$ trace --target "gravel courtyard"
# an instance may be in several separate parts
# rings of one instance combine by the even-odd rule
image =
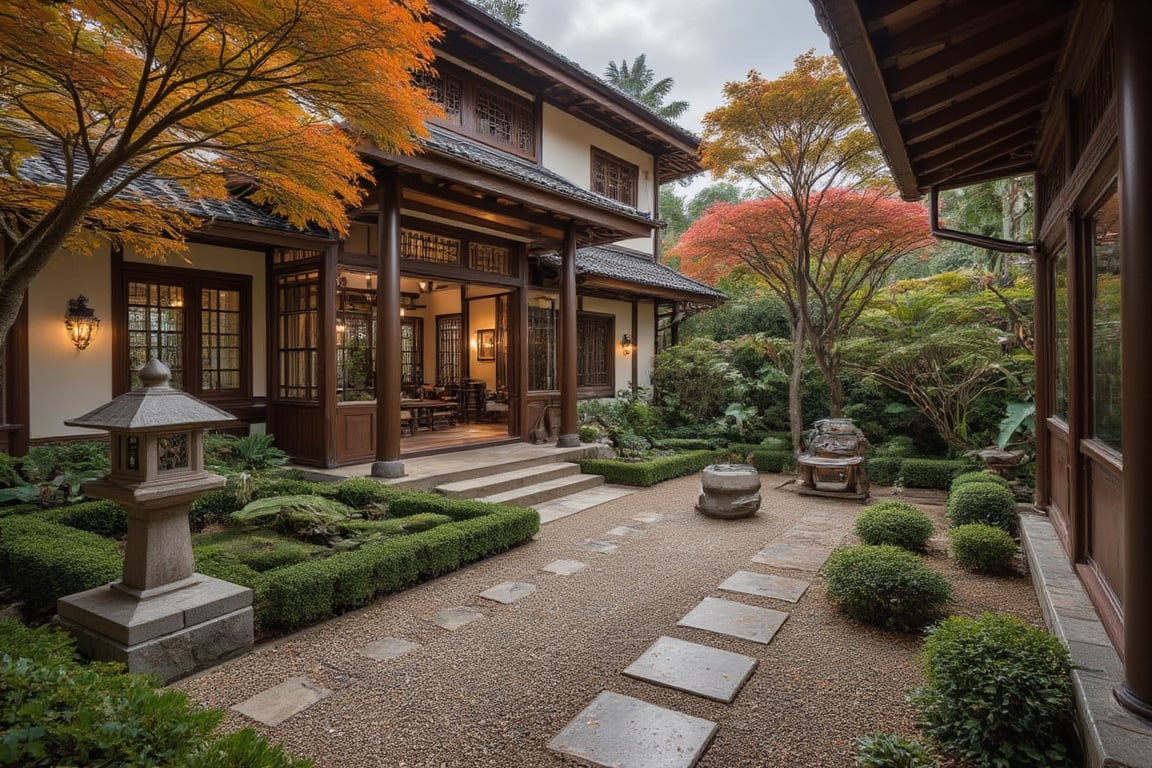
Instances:
[[[739,521],[710,520],[694,513],[698,475],[671,481],[545,525],[534,542],[299,633],[259,645],[251,654],[174,685],[204,703],[226,709],[295,677],[330,694],[273,728],[231,711],[226,722],[231,728],[251,725],[321,766],[502,767],[566,765],[547,745],[600,691],[611,691],[718,723],[717,735],[698,765],[713,768],[764,766],[831,768],[851,765],[851,738],[878,729],[912,734],[912,717],[903,694],[920,680],[916,659],[921,639],[872,629],[839,616],[828,606],[820,574],[754,563],[751,559],[768,545],[804,536],[815,519],[838,540],[862,507],[855,502],[796,496],[784,476],[763,475],[764,503],[757,517]],[[662,635],[755,657],[760,664],[731,706],[627,677],[620,673]],[[946,556],[945,523],[940,506],[924,506],[939,528],[927,560],[953,580],[956,598],[953,613],[973,616],[987,610],[1012,612],[1040,627],[1040,611],[1027,578],[974,577],[954,567]],[[767,645],[676,624],[706,596],[789,612],[789,619]],[[740,569],[811,581],[806,594],[795,604],[716,588]],[[484,599],[478,593],[506,581],[535,583],[538,590],[507,606]],[[376,661],[358,652],[387,637],[419,643],[419,647],[389,661]],[[440,610],[471,605],[485,616],[452,632],[430,621]],[[587,567],[567,577],[540,570],[561,559],[585,562]],[[605,555],[582,547],[586,539],[615,542],[618,551]],[[641,524],[631,518],[654,513],[663,518]],[[639,531],[607,533],[620,525]]]

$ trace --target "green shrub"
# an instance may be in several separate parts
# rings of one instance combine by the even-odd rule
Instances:
[[[453,522],[452,518],[445,515],[430,513],[417,513],[407,516],[387,520],[353,519],[337,525],[338,531],[343,536],[377,539],[425,531],[440,525]]]
[[[280,496],[312,495],[323,496],[332,496],[338,486],[328,483],[277,477],[254,477],[252,483],[251,500],[255,500]]]
[[[762,472],[779,473],[790,473],[795,471],[795,458],[790,450],[782,449],[771,449],[758,445],[742,444],[733,444],[728,447],[729,452],[742,456],[752,455],[752,465]]]
[[[900,483],[903,487],[910,488],[936,489],[947,490],[952,479],[970,466],[970,462],[955,460],[947,460],[906,458],[902,460]]]
[[[578,432],[578,436],[581,443],[592,443],[597,441],[601,435],[601,431],[597,427],[589,425],[584,425],[579,427]]]
[[[109,538],[119,539],[126,536],[128,524],[126,512],[116,503],[104,499],[51,509],[41,514],[41,518],[73,528],[90,532]]]
[[[41,519],[38,514],[0,518],[0,578],[12,587],[30,611],[42,614],[54,612],[57,598],[106,584],[119,577],[122,570],[122,558],[116,542],[98,535]]]
[[[657,439],[652,445],[657,449],[683,451],[708,450],[713,450],[717,448],[718,441],[714,439],[700,438],[670,438]]]
[[[235,489],[227,487],[206,492],[191,504],[189,515],[190,527],[192,531],[197,532],[202,530],[208,525],[227,520],[230,515],[240,509],[243,505]]]
[[[714,462],[717,455],[715,451],[693,451],[678,455],[631,462],[614,459],[581,459],[580,464],[582,473],[604,475],[606,482],[647,487],[669,479],[695,473]]]
[[[327,554],[328,550],[324,547],[309,544],[264,530],[230,529],[215,534],[197,536],[193,543],[195,556],[198,563],[204,558],[215,559],[219,554],[228,553],[233,554],[238,562],[258,572],[289,565]]]
[[[1010,488],[1009,482],[999,475],[987,471],[964,472],[953,479],[950,486],[950,490],[954,490],[959,486],[975,482],[985,482],[994,483],[1005,488]]]
[[[980,573],[1001,574],[1012,572],[1017,546],[1012,536],[999,527],[978,523],[970,523],[950,529],[951,547],[955,559],[959,565],[967,570]]]
[[[288,457],[285,452],[274,446],[274,436],[266,433],[256,433],[240,436],[223,433],[212,433],[205,436],[205,463],[217,470],[252,471],[267,470],[287,464]]]
[[[334,487],[334,493],[336,500],[354,509],[362,509],[371,504],[379,504],[387,501],[390,496],[396,494],[396,490],[385,484],[367,477],[351,477],[344,480]]]
[[[231,515],[230,519],[236,523],[259,526],[268,526],[281,533],[307,540],[324,540],[336,534],[338,525],[349,519],[354,510],[333,499],[312,495],[290,495],[261,498],[253,501]]]
[[[865,471],[871,483],[880,486],[894,486],[899,479],[901,470],[904,459],[897,456],[874,456],[865,460]]]
[[[211,736],[225,713],[193,704],[182,692],[157,688],[153,678],[124,672],[122,665],[106,663],[80,664],[75,659],[71,638],[57,630],[30,630],[8,619],[0,622],[0,714],[0,764],[33,766],[66,765],[137,767],[164,765],[197,768],[305,768],[313,763],[291,757],[249,728],[217,739]]]
[[[896,734],[879,732],[855,739],[854,744],[856,751],[856,765],[861,768],[934,768],[935,764],[924,747],[919,742],[905,738]]]
[[[922,656],[927,684],[914,693],[912,701],[921,730],[949,753],[978,768],[1053,768],[1075,764],[1073,687],[1070,675],[1073,664],[1067,651],[1057,639],[1011,616],[987,614],[976,620],[953,616],[929,631]]]
[[[197,571],[219,579],[255,589],[262,579],[262,574],[241,562],[235,553],[227,550],[219,549],[194,549],[194,555]]]
[[[892,545],[914,552],[922,552],[934,531],[934,524],[919,508],[909,503],[898,501],[882,501],[867,507],[857,518],[855,524],[855,532],[866,545]]]
[[[828,595],[841,611],[852,618],[881,627],[906,631],[918,630],[936,619],[951,598],[951,586],[943,576],[930,568],[912,553],[890,545],[880,546],[866,545],[839,549],[832,554],[824,568]]]
[[[973,523],[983,523],[996,526],[1010,533],[1015,532],[1017,524],[1016,505],[1013,493],[1008,489],[994,483],[967,483],[950,492],[947,503],[947,515],[953,527]]]

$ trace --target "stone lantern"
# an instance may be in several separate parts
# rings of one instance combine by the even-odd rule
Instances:
[[[125,662],[130,671],[153,673],[167,682],[252,648],[253,639],[252,590],[195,572],[188,518],[190,504],[205,492],[223,487],[226,478],[203,470],[203,436],[206,428],[234,423],[233,416],[169,386],[170,369],[160,361],[150,360],[139,373],[143,385],[82,416],[65,422],[71,426],[104,429],[110,433],[112,471],[102,479],[84,484],[84,494],[114,501],[127,511],[128,527],[122,579],[112,584],[61,598],[56,606],[61,620],[77,638],[78,650],[90,658]]]

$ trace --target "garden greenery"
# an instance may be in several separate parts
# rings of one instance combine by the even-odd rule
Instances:
[[[952,597],[951,586],[943,576],[926,565],[915,554],[891,545],[866,545],[835,550],[824,567],[828,596],[844,614],[860,621],[884,628],[905,631],[916,631],[936,620]]]
[[[948,518],[954,527],[971,523],[983,523],[999,527],[1009,533],[1014,533],[1017,527],[1016,504],[1014,495],[1010,490],[996,483],[980,482],[971,482],[959,486],[949,494],[947,505]]]
[[[933,523],[918,507],[905,502],[891,500],[879,502],[868,507],[855,519],[855,532],[866,545],[892,545],[914,552],[922,552],[934,531]]]
[[[856,767],[861,768],[935,768],[935,763],[930,757],[924,746],[918,742],[892,733],[878,732],[854,739],[854,744],[856,751]]]
[[[960,566],[970,571],[995,575],[1012,573],[1017,547],[1013,537],[1001,528],[981,523],[970,523],[953,528],[949,531],[953,556]]]

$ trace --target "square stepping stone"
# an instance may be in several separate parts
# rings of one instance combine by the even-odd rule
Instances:
[[[588,566],[585,563],[573,560],[561,559],[552,562],[542,567],[542,570],[550,572],[558,575],[567,576],[572,575]]]
[[[418,648],[422,644],[402,639],[387,637],[357,650],[358,654],[377,661],[388,661]]]
[[[652,513],[643,513],[632,517],[631,520],[644,524],[653,524],[661,521],[665,516],[661,513],[650,512]]]
[[[669,637],[662,636],[622,673],[628,676],[690,693],[724,703],[732,703],[741,688],[754,671],[758,662],[755,658]]]
[[[819,571],[832,552],[832,548],[803,544],[776,543],[769,545],[752,558],[753,562],[777,567],[811,571]]]
[[[678,622],[679,626],[693,627],[752,641],[763,644],[768,644],[787,618],[788,613],[715,598],[706,598]]]
[[[454,631],[474,621],[481,619],[485,616],[481,611],[468,607],[459,607],[442,610],[433,615],[432,622],[449,631]]]
[[[535,584],[523,582],[503,582],[478,594],[482,598],[505,604],[510,604],[538,590]]]
[[[718,725],[714,722],[656,706],[634,698],[604,691],[573,719],[548,745],[549,750],[592,766],[603,768],[690,768],[697,763],[713,739]]]
[[[306,678],[289,678],[285,682],[259,693],[245,701],[233,706],[232,709],[256,721],[269,726],[277,726],[332,694],[330,690],[318,686]]]
[[[595,552],[607,555],[618,551],[618,545],[612,542],[588,539],[584,541],[579,545],[581,549],[588,551]]]
[[[613,536],[643,536],[643,531],[626,526],[618,526],[608,531],[606,535]]]
[[[794,603],[800,599],[810,585],[809,582],[780,576],[743,571],[739,571],[719,585],[720,590],[749,594],[781,600]]]

